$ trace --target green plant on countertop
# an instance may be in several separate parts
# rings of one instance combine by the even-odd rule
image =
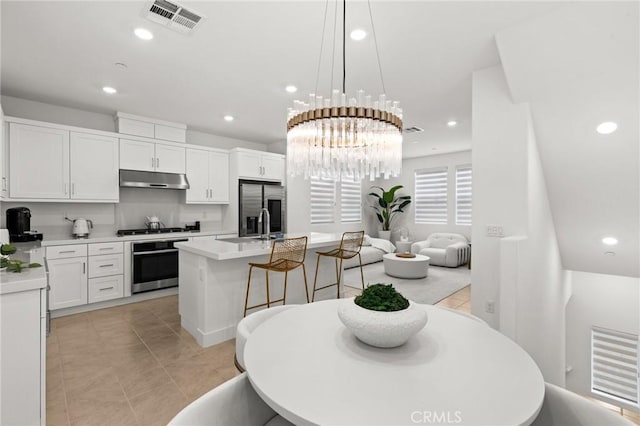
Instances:
[[[373,192],[369,193],[369,196],[375,197],[376,202],[377,203],[371,206],[376,212],[376,216],[379,222],[381,223],[383,231],[389,231],[392,219],[399,213],[403,213],[405,208],[411,203],[411,195],[400,195],[396,196],[396,191],[404,187],[401,185],[396,185],[386,192],[383,187],[373,186],[370,188],[380,190],[380,194]]]
[[[379,283],[377,284],[369,285],[361,294],[355,298],[355,303],[361,307],[369,310],[389,312],[403,310],[409,307],[409,301],[394,289],[392,284],[387,284]]]
[[[0,269],[5,268],[9,272],[20,273],[26,268],[35,268],[43,266],[38,263],[29,263],[21,260],[15,259],[11,259],[9,255],[13,254],[17,251],[16,247],[10,244],[2,244],[0,247]]]

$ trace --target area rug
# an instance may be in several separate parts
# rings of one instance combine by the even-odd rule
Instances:
[[[448,268],[429,265],[428,276],[422,279],[404,279],[392,277],[385,274],[382,262],[363,266],[365,285],[379,283],[391,283],[402,294],[408,299],[418,303],[427,304],[434,304],[467,286],[471,283],[470,270],[465,266],[454,268]],[[350,288],[361,289],[361,284],[359,268],[352,268],[345,271],[343,283]]]

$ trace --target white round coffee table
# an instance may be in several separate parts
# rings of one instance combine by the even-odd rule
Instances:
[[[394,277],[412,279],[422,278],[427,277],[430,257],[417,254],[412,258],[397,257],[395,253],[388,253],[383,256],[384,272],[388,275]]]

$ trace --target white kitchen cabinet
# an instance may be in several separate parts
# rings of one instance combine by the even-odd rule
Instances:
[[[152,142],[124,139],[120,139],[120,169],[147,171],[155,171],[155,144]]]
[[[92,303],[119,298],[123,297],[124,293],[123,288],[123,275],[115,275],[96,278],[90,278],[88,281],[88,303]]]
[[[10,159],[9,182],[9,194],[11,198],[56,199],[69,199],[69,131],[56,128],[43,127],[14,123],[9,123],[9,151]]]
[[[242,178],[278,181],[282,182],[285,178],[285,167],[284,156],[277,154],[241,149],[235,149],[235,159],[237,163],[238,178]]]
[[[70,167],[71,199],[92,200],[110,200],[115,202],[119,201],[119,147],[118,138],[84,133],[70,132]]]
[[[178,146],[168,144],[126,139],[120,139],[120,169],[163,172],[174,173],[185,173],[185,148]]]
[[[185,148],[177,146],[161,143],[156,143],[155,147],[156,167],[155,171],[171,173],[185,173]]]
[[[89,256],[88,261],[89,278],[106,277],[104,276],[118,275],[122,276],[123,272],[123,256],[121,252],[117,254],[111,254],[95,256]]]
[[[47,266],[49,274],[49,283],[50,287],[49,302],[49,306],[50,310],[58,309],[87,304],[88,303],[87,290],[87,257],[75,257],[73,258],[47,259]]]
[[[4,113],[0,104],[0,181],[0,200],[9,197],[8,186],[8,124],[4,120]]]
[[[195,149],[187,149],[186,162],[186,171],[190,186],[186,193],[186,204],[229,204],[229,155],[225,152]]]
[[[0,333],[2,337],[0,347],[0,425],[46,425],[45,394],[46,369],[45,365],[46,351],[46,320],[45,316],[46,296],[46,288],[34,288],[23,291],[19,291],[0,295]]]

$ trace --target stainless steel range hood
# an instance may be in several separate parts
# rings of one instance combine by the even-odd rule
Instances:
[[[120,169],[120,187],[156,188],[167,189],[189,189],[189,184],[186,175],[182,174],[155,172],[128,170]]]

